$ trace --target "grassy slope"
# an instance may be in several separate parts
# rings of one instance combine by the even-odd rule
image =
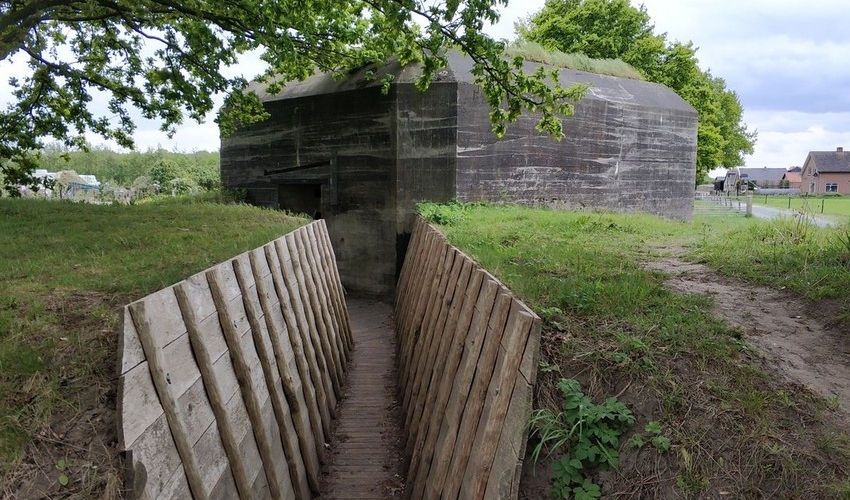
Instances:
[[[621,473],[601,476],[608,492],[638,499],[729,495],[733,498],[846,498],[850,493],[850,437],[835,424],[834,406],[804,389],[779,382],[732,329],[712,314],[710,297],[677,295],[663,288],[663,275],[643,269],[639,263],[666,246],[695,248],[695,256],[736,274],[743,268],[754,268],[763,280],[803,290],[804,284],[758,256],[774,250],[759,243],[764,234],[786,234],[778,244],[789,259],[813,258],[814,247],[823,254],[817,267],[821,285],[835,296],[847,297],[846,267],[831,257],[842,248],[827,246],[835,237],[811,228],[803,243],[793,243],[792,228],[742,218],[699,221],[689,224],[663,221],[646,216],[569,213],[511,207],[467,207],[465,217],[444,228],[450,239],[502,279],[544,317],[543,361],[557,370],[542,373],[537,405],[557,409],[558,396],[553,387],[559,377],[577,377],[597,401],[617,393],[638,415],[637,432],[651,419],[662,422],[662,432],[673,440],[671,451],[660,454],[650,446],[635,450],[622,445]],[[833,270],[831,277],[820,263]],[[454,218],[450,210],[444,221]]]
[[[32,467],[45,467],[32,454],[69,461],[71,483],[57,492],[82,498],[99,497],[116,486],[114,450],[109,449],[114,440],[114,404],[118,311],[121,306],[248,249],[255,248],[307,222],[282,213],[243,205],[228,205],[177,200],[130,206],[103,206],[0,198],[0,465],[0,497],[10,482],[30,473]],[[79,429],[81,422],[92,425],[87,431]],[[95,465],[101,468],[97,474],[87,474]],[[79,435],[94,431],[96,439]],[[20,457],[29,449],[24,461]]]

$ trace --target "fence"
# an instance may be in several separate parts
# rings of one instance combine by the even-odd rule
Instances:
[[[400,278],[396,298],[396,332],[399,339],[399,368],[408,457],[407,494],[410,499],[517,499],[539,351],[540,320],[501,283],[448,242],[443,235],[420,219],[416,223]]]
[[[126,306],[121,343],[119,411],[120,447],[125,450],[126,482],[133,498],[160,499],[294,498],[307,500],[318,488],[320,462],[324,461],[324,448],[353,341],[333,252],[324,221],[316,221],[258,249],[249,252]]]

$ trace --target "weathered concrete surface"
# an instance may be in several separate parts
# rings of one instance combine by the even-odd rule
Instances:
[[[320,99],[307,97],[270,101],[266,103],[270,118],[222,140],[222,181],[225,186],[248,188],[250,201],[277,208],[291,208],[288,198],[278,198],[278,185],[300,186],[313,192],[318,185],[321,195],[316,210],[326,219],[345,285],[370,293],[386,293],[386,283],[395,280],[395,160],[392,113],[395,107],[393,95],[385,95],[371,88],[325,95]],[[381,244],[391,240],[392,245]]]
[[[623,212],[645,212],[669,218],[689,220],[692,216],[695,176],[697,112],[675,93],[661,85],[564,69],[561,73],[561,85],[591,84],[587,96],[576,105],[574,116],[563,121],[565,138],[560,142],[535,130],[537,117],[526,115],[509,127],[505,137],[500,141],[492,134],[485,102],[478,87],[468,82],[459,83],[458,150],[457,198],[464,201],[497,201],[506,199],[525,204],[572,208],[602,209]]]
[[[424,200],[511,201],[535,205],[651,213],[670,218],[690,219],[693,209],[697,113],[671,90],[656,84],[565,70],[561,72],[562,84],[591,83],[589,95],[576,106],[576,116],[563,122],[567,138],[560,142],[535,130],[536,117],[523,116],[500,141],[492,134],[486,102],[472,80],[470,60],[451,53],[448,68],[440,73],[425,95],[412,86],[419,72],[415,66],[365,67],[338,81],[324,74],[288,85],[280,95],[270,96],[257,89],[272,117],[222,139],[221,164],[223,185],[232,188],[247,188],[252,203],[321,214],[327,221],[337,255],[343,283],[350,289],[383,296],[392,292],[409,235],[416,202]],[[380,91],[382,75],[391,73],[395,81],[386,95]],[[366,78],[368,70],[375,72],[375,79]]]

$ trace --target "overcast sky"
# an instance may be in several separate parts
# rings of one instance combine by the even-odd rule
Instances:
[[[755,153],[745,159],[747,167],[786,167],[802,164],[809,150],[832,150],[838,146],[850,147],[850,34],[841,3],[834,0],[725,0],[643,0],[656,28],[656,33],[666,33],[668,40],[692,41],[699,49],[697,53],[701,67],[726,80],[728,88],[738,93],[745,111],[744,119],[750,129],[759,131]],[[140,149],[159,146],[185,151],[218,149],[218,128],[210,119],[208,124],[187,123],[171,141],[158,131],[155,123],[141,123],[135,136]],[[544,0],[511,0],[499,24],[488,31],[496,38],[513,38],[513,22],[543,7]],[[4,105],[9,95],[0,88],[0,100]],[[10,69],[8,65],[0,65],[0,71],[6,73]],[[256,70],[245,76],[253,77]]]
[[[834,0],[725,0],[644,0],[643,3],[655,25],[656,33],[666,33],[668,40],[692,41],[699,49],[697,53],[701,67],[726,80],[727,88],[737,92],[745,110],[744,121],[759,133],[754,154],[745,158],[746,167],[787,167],[802,164],[809,150],[831,150],[838,146],[850,146],[850,31],[847,27],[844,5]],[[494,36],[509,37],[513,30],[513,20],[543,7],[543,0],[514,1],[506,10]]]

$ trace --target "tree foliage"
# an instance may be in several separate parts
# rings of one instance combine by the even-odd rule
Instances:
[[[316,71],[344,72],[369,62],[379,63],[395,55],[403,64],[420,60],[424,69],[419,85],[423,90],[445,64],[445,51],[455,47],[473,57],[475,76],[490,104],[495,131],[499,133],[524,110],[541,112],[540,128],[558,136],[562,133],[558,115],[568,115],[581,91],[560,87],[546,69],[525,75],[520,61],[503,59],[504,45],[481,33],[486,23],[498,20],[496,7],[507,0],[179,0],[0,0],[0,68],[16,58],[24,59],[30,68],[29,76],[9,79],[15,100],[0,112],[0,158],[7,159],[0,168],[7,179],[20,180],[36,165],[29,153],[41,149],[45,138],[73,147],[85,147],[85,132],[92,132],[130,148],[135,127],[130,110],[139,109],[144,117],[161,121],[163,131],[171,132],[187,118],[199,121],[213,111],[216,92],[230,96],[217,119],[223,133],[263,118],[263,109],[255,95],[241,91],[248,83],[242,75],[228,76],[226,69],[248,51],[258,51],[266,65],[263,76],[274,93],[284,81],[305,78]],[[108,98],[108,109],[98,112],[92,104],[98,93]]]
[[[144,177],[141,183],[159,186],[168,192],[173,180],[182,178],[189,187],[210,190],[220,187],[220,153],[203,151],[188,153],[173,152],[162,149],[152,149],[147,151],[117,152],[103,146],[89,146],[86,151],[70,149],[60,144],[48,144],[33,158],[39,168],[52,172],[72,170],[78,173],[95,175],[102,185],[109,184],[119,187],[131,187],[137,179]]]
[[[696,55],[697,49],[692,43],[668,42],[665,34],[656,34],[650,16],[642,5],[635,9],[628,0],[547,0],[543,9],[532,15],[517,28],[520,38],[539,43],[547,48],[569,53],[582,53],[595,58],[618,58],[630,64],[644,75],[647,80],[669,86],[699,112],[697,162],[697,179],[701,179],[710,170],[717,167],[733,167],[742,165],[744,155],[752,153],[756,135],[742,121],[743,109],[737,94],[726,88],[725,80],[713,76],[709,71],[700,69]]]

